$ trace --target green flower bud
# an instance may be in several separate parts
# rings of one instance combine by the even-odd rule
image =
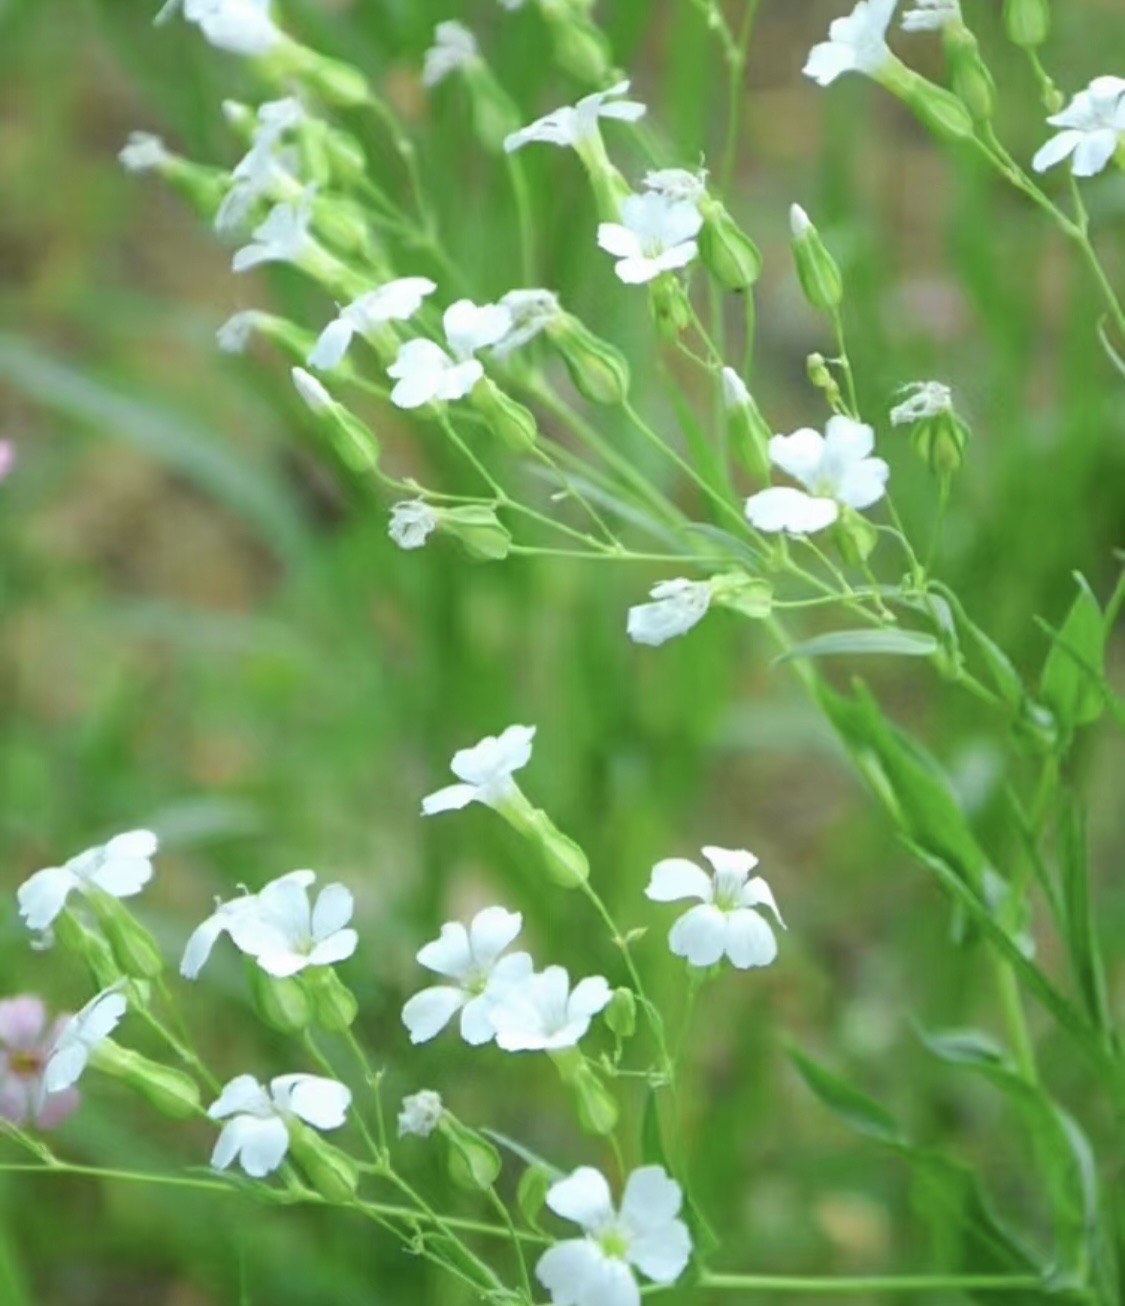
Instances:
[[[313,1187],[327,1200],[334,1203],[347,1203],[353,1198],[358,1187],[358,1169],[350,1156],[324,1139],[315,1131],[297,1119],[291,1119],[287,1121],[291,1151]]]
[[[601,1136],[612,1134],[619,1117],[619,1109],[616,1100],[588,1062],[583,1062],[582,1068],[572,1082],[576,1095],[580,1123],[587,1132]]]
[[[345,62],[329,58],[295,42],[287,40],[260,62],[265,69],[279,79],[287,80],[292,77],[302,79],[329,103],[341,107],[358,107],[371,99],[368,81],[359,70]]]
[[[770,615],[772,608],[772,588],[767,581],[749,576],[743,572],[730,572],[711,577],[712,603],[756,620],[764,619]]]
[[[103,1039],[90,1052],[90,1065],[101,1073],[125,1083],[133,1090],[145,1097],[154,1108],[173,1119],[187,1119],[201,1112],[199,1087],[189,1076],[179,1070],[151,1060],[136,1052],[122,1047],[111,1039]]]
[[[981,56],[976,38],[963,24],[952,24],[946,27],[944,34],[944,45],[950,68],[953,90],[966,107],[975,123],[984,125],[992,120],[995,109],[995,83]]]
[[[559,350],[575,388],[590,402],[607,405],[623,404],[628,395],[630,379],[628,363],[620,351],[597,336],[572,314],[562,312],[547,326],[547,334]]]
[[[294,978],[277,979],[270,976],[251,960],[247,962],[249,983],[255,1007],[261,1018],[272,1028],[282,1033],[295,1034],[303,1032],[312,1021],[312,1007],[308,996],[301,982]]]
[[[121,978],[121,972],[105,939],[85,927],[70,909],[64,909],[56,919],[52,928],[57,942],[69,952],[78,957],[87,965],[99,991],[109,988]]]
[[[792,249],[801,286],[807,300],[813,308],[831,315],[839,308],[843,298],[843,282],[838,266],[803,208],[795,204],[790,209]]]
[[[810,382],[824,393],[827,403],[834,409],[839,405],[841,398],[839,386],[827,365],[825,358],[818,351],[807,356],[806,365],[806,371]]]
[[[451,1177],[462,1187],[468,1190],[487,1191],[494,1185],[500,1174],[502,1163],[498,1149],[488,1140],[445,1111],[437,1128],[449,1145],[448,1167]]]
[[[768,446],[772,433],[761,412],[746,386],[733,368],[725,367],[722,373],[722,391],[727,420],[730,443],[736,455],[746,468],[759,480],[768,480],[770,473]]]
[[[967,425],[954,410],[950,389],[941,383],[932,381],[909,386],[910,396],[892,410],[890,416],[894,427],[907,426],[914,449],[935,474],[946,477],[958,470],[963,462],[964,451],[971,433]]]
[[[473,407],[485,417],[494,432],[509,448],[518,453],[526,453],[535,446],[538,432],[534,415],[523,405],[506,394],[488,377],[483,377],[474,387],[470,395],[470,401]]]
[[[533,807],[521,790],[514,783],[510,791],[494,808],[512,827],[540,848],[549,876],[562,887],[574,888],[585,882],[589,876],[589,865],[585,854],[578,844],[558,830],[545,811]]]
[[[699,237],[699,249],[702,262],[724,288],[734,291],[746,291],[756,282],[761,272],[762,262],[761,254],[753,240],[743,232],[721,201],[707,195],[700,203],[699,210],[704,222]]]
[[[292,378],[300,396],[314,416],[320,418],[338,456],[345,465],[358,472],[368,471],[378,463],[380,448],[375,435],[346,408],[334,399],[322,383],[303,368],[296,367],[291,370]]]
[[[835,541],[842,557],[850,565],[859,565],[867,560],[878,543],[878,530],[859,513],[847,506],[842,506],[839,519],[833,529]]]
[[[902,98],[926,127],[938,138],[945,141],[954,142],[974,139],[975,133],[973,117],[966,106],[958,96],[915,74],[911,74],[903,83]]]
[[[601,87],[613,81],[612,52],[607,39],[593,23],[578,10],[572,7],[543,5],[542,11],[551,31],[555,59],[560,67],[580,81]]]
[[[482,146],[491,153],[502,153],[505,138],[521,126],[521,117],[517,106],[501,85],[489,67],[481,60],[476,60],[465,66],[463,71],[470,98],[474,134]]]
[[[440,511],[439,530],[457,539],[471,557],[483,561],[502,560],[508,556],[512,542],[510,533],[498,519],[494,509],[485,505],[462,505]]]
[[[630,988],[620,987],[615,990],[612,998],[604,1012],[604,1021],[619,1040],[631,1038],[636,1030],[636,997]]]
[[[358,1002],[354,994],[339,978],[331,966],[321,966],[308,969],[305,976],[306,989],[311,1001],[313,1022],[323,1030],[340,1033],[348,1029],[354,1022],[358,1013]]]
[[[1049,0],[1004,0],[1003,18],[1008,37],[1016,45],[1026,49],[1035,49],[1044,44],[1049,34],[1051,18]]]
[[[519,1208],[528,1224],[535,1228],[546,1204],[547,1192],[558,1177],[542,1164],[532,1164],[525,1169],[518,1182],[516,1198]]]
[[[666,339],[674,340],[688,327],[692,319],[692,312],[690,302],[683,287],[673,274],[664,273],[650,283],[650,305],[659,334]]]
[[[120,972],[126,976],[142,979],[152,979],[164,970],[164,960],[158,945],[149,931],[137,921],[120,901],[100,890],[93,890],[87,896]]]

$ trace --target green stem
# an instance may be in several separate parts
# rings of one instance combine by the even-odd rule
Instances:
[[[786,1276],[719,1274],[705,1272],[698,1282],[703,1289],[738,1291],[813,1294],[824,1296],[877,1293],[962,1291],[1029,1292],[1041,1286],[1041,1281],[1034,1275],[929,1275],[871,1276],[844,1278],[816,1276]]]

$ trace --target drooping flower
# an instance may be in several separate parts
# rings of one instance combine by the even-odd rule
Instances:
[[[659,194],[670,201],[697,204],[707,195],[707,173],[704,168],[696,172],[679,168],[670,168],[649,171],[645,176],[644,183],[646,189]]]
[[[80,1079],[94,1050],[114,1031],[126,1013],[128,1002],[118,986],[113,986],[97,995],[76,1014],[68,1020],[58,1033],[51,1054],[43,1071],[43,1086],[47,1094],[58,1094],[71,1087]]]
[[[258,57],[267,54],[282,42],[283,34],[270,17],[271,0],[169,0],[155,17],[158,24],[167,20],[181,6],[186,19],[198,26],[210,44],[228,52],[248,57]]]
[[[527,952],[505,953],[522,928],[522,916],[495,905],[477,913],[467,929],[459,921],[443,925],[439,938],[425,945],[416,956],[421,965],[453,982],[429,987],[414,995],[403,1007],[402,1018],[413,1044],[429,1041],[443,1030],[456,1013],[460,1012],[460,1033],[467,1043],[476,1046],[488,1043],[495,1037],[494,1012],[510,987],[527,981],[534,966]]]
[[[613,995],[604,976],[592,976],[581,979],[571,991],[568,971],[563,966],[551,966],[528,977],[520,985],[508,987],[492,1013],[497,1045],[506,1051],[560,1050],[576,1046],[588,1031],[593,1018],[607,1006]]]
[[[584,1236],[559,1242],[546,1251],[536,1265],[536,1275],[557,1306],[640,1306],[641,1296],[634,1269],[661,1286],[673,1283],[681,1276],[691,1257],[692,1241],[688,1228],[678,1216],[682,1205],[682,1190],[659,1164],[636,1168],[627,1180],[620,1208],[615,1210],[608,1181],[593,1167],[581,1167],[548,1189],[547,1204],[557,1215],[580,1226]]]
[[[250,148],[232,171],[230,184],[214,219],[214,226],[218,232],[227,232],[237,229],[244,221],[257,201],[297,187],[297,162],[291,151],[282,150],[283,137],[306,120],[307,116],[302,104],[292,96],[262,104],[259,108]]]
[[[323,330],[307,360],[309,366],[322,370],[334,369],[343,359],[355,334],[373,331],[389,322],[407,320],[414,316],[428,295],[436,291],[436,284],[426,277],[407,277],[394,280],[362,296],[343,309],[333,321]]]
[[[902,29],[909,32],[938,31],[953,23],[960,23],[962,19],[959,0],[913,0],[918,7],[904,13],[901,20]]]
[[[605,118],[627,121],[636,121],[646,113],[646,107],[641,103],[623,99],[630,87],[629,81],[623,81],[610,88],[584,97],[575,105],[560,108],[508,136],[504,141],[505,151],[513,152],[532,142],[550,143],[562,147],[576,147],[599,134],[598,119]]]
[[[1043,172],[1070,156],[1072,173],[1078,177],[1089,177],[1102,171],[1125,138],[1125,79],[1114,76],[1100,76],[1092,81],[1086,89],[1075,95],[1067,107],[1046,119],[1049,124],[1062,129],[1039,149],[1031,163],[1036,172]]]
[[[470,358],[480,350],[497,344],[511,331],[513,323],[511,311],[503,304],[478,305],[467,299],[462,299],[449,306],[443,316],[443,327],[447,341],[455,357],[462,360]]]
[[[890,468],[884,460],[870,456],[875,443],[872,428],[844,415],[837,415],[829,419],[824,436],[806,427],[788,436],[774,436],[769,443],[770,461],[805,486],[804,491],[789,487],[771,487],[748,498],[745,509],[748,520],[760,531],[806,534],[822,530],[838,520],[842,505],[858,510],[871,506],[884,495]]]
[[[910,383],[902,389],[909,395],[905,400],[891,409],[890,420],[894,426],[906,425],[951,411],[952,407],[952,390],[946,385],[936,381]]]
[[[313,189],[308,187],[299,199],[276,204],[262,223],[254,230],[252,242],[234,253],[232,267],[235,272],[242,272],[268,262],[283,262],[298,263],[313,245],[311,233]]]
[[[723,366],[721,377],[722,396],[725,412],[734,412],[751,404],[751,396],[744,382],[735,369],[729,366]]]
[[[422,499],[396,502],[392,507],[388,533],[393,541],[403,550],[412,550],[422,548],[441,522],[437,512]]]
[[[48,929],[63,909],[71,893],[100,891],[120,900],[138,894],[153,876],[152,860],[158,846],[157,836],[147,830],[134,830],[117,836],[104,845],[93,847],[70,859],[61,867],[46,868],[35,873],[20,886],[17,897],[21,916],[29,929],[39,931]]]
[[[432,1134],[439,1124],[444,1113],[444,1106],[440,1095],[432,1090],[421,1090],[403,1099],[397,1121],[399,1138],[411,1136],[426,1138]]]
[[[452,73],[471,65],[480,59],[480,50],[474,35],[467,26],[455,20],[440,22],[436,27],[434,44],[425,52],[422,76],[423,85],[431,89]]]
[[[293,367],[291,371],[291,376],[298,394],[311,412],[318,416],[328,412],[334,408],[336,403],[329,391],[319,379],[300,367]]]
[[[46,1005],[38,997],[26,995],[0,1001],[0,1118],[22,1127],[29,1124],[44,1129],[55,1128],[74,1112],[79,1104],[79,1093],[71,1086],[52,1093],[46,1092],[45,1071],[60,1034],[71,1017],[64,1015],[49,1023]]]
[[[628,614],[627,633],[634,642],[651,646],[659,646],[671,639],[686,633],[699,623],[708,612],[712,596],[712,588],[709,582],[679,578],[658,583],[650,591],[652,602],[631,607]]]
[[[809,54],[803,73],[823,86],[827,86],[846,73],[854,71],[875,77],[893,57],[886,43],[886,35],[898,0],[858,0],[851,14],[834,20],[829,29],[829,40],[816,45]]]
[[[289,1125],[295,1118],[320,1131],[330,1131],[343,1126],[351,1101],[351,1092],[346,1086],[332,1079],[305,1074],[291,1074],[272,1078],[268,1090],[251,1075],[243,1074],[229,1081],[207,1112],[212,1121],[226,1120],[211,1156],[211,1166],[225,1171],[236,1159],[246,1174],[254,1178],[263,1178],[278,1168],[289,1151]]]
[[[449,401],[464,398],[484,375],[483,365],[475,358],[457,362],[432,340],[414,339],[403,344],[395,361],[386,371],[396,382],[391,393],[391,400],[396,406],[406,409],[414,409],[433,401]]]
[[[751,852],[704,846],[703,854],[713,868],[711,873],[685,858],[669,858],[655,864],[645,895],[654,902],[669,902],[687,898],[699,899],[701,904],[688,910],[673,926],[668,938],[671,951],[696,967],[710,967],[726,955],[737,969],[769,965],[777,956],[777,942],[772,928],[756,908],[768,907],[784,929],[783,922],[767,882],[761,877],[748,878],[759,861]]]
[[[558,296],[549,290],[538,288],[526,288],[507,292],[499,301],[501,306],[509,312],[511,324],[507,332],[494,346],[493,352],[497,358],[504,359],[536,337],[561,315],[562,311]]]
[[[424,816],[459,809],[477,801],[495,807],[511,794],[516,785],[511,776],[530,761],[536,728],[513,724],[496,737],[488,736],[470,748],[459,750],[452,759],[451,768],[461,783],[446,787],[429,795],[423,800],[422,809]]]
[[[246,348],[252,335],[270,316],[259,310],[243,310],[233,314],[216,331],[216,341],[221,352],[231,354],[241,354]]]
[[[118,155],[118,160],[129,173],[140,173],[157,170],[165,165],[172,157],[160,137],[152,133],[141,131],[132,131]]]
[[[671,200],[655,190],[639,195],[631,195],[622,202],[620,210],[621,223],[602,222],[598,229],[598,245],[618,259],[615,269],[618,277],[628,285],[649,282],[662,273],[683,267],[698,255],[698,245],[695,238],[704,223],[695,203]]]

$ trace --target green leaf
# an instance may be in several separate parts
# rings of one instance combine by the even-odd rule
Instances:
[[[776,659],[774,663],[783,663],[798,658],[812,658],[829,656],[877,654],[895,656],[926,657],[933,655],[939,648],[938,641],[932,636],[923,632],[892,629],[866,629],[839,631],[812,638],[793,647]]]
[[[1059,816],[1057,853],[1062,889],[1062,926],[1066,939],[1068,956],[1076,984],[1091,1023],[1105,1035],[1112,1046],[1112,1027],[1104,971],[1089,892],[1090,878],[1087,857],[1085,821],[1076,797],[1068,795],[1063,802]]]
[[[789,1047],[788,1053],[796,1068],[808,1086],[821,1101],[860,1133],[885,1143],[900,1143],[902,1139],[894,1118],[873,1099],[837,1074],[820,1064],[796,1047]]]
[[[1084,578],[1076,572],[1078,593],[1061,627],[1057,633],[1044,665],[1040,685],[1040,696],[1064,725],[1075,727],[1091,723],[1101,715],[1105,706],[1104,667],[1106,633],[1103,615],[1096,599]]]

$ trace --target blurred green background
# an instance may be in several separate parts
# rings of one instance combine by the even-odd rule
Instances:
[[[190,157],[231,164],[240,156],[218,109],[223,97],[252,95],[244,70],[181,24],[153,29],[154,0],[0,0],[0,433],[19,453],[0,508],[0,994],[36,990],[71,1009],[89,996],[64,960],[29,952],[11,892],[27,874],[127,826],[152,825],[168,846],[141,913],[175,952],[216,896],[306,865],[357,893],[363,943],[343,974],[362,997],[362,1037],[389,1069],[390,1094],[436,1086],[465,1119],[501,1127],[566,1166],[605,1158],[576,1131],[551,1067],[443,1042],[410,1052],[397,1012],[420,981],[412,954],[443,920],[495,899],[524,912],[536,957],[617,975],[612,949],[591,930],[584,905],[542,883],[518,846],[483,809],[424,824],[419,797],[444,782],[452,750],[517,720],[540,727],[527,790],[588,848],[601,890],[626,925],[653,925],[639,953],[675,1012],[683,985],[662,943],[669,919],[640,896],[653,860],[712,842],[755,849],[791,927],[769,973],[726,977],[708,993],[693,1024],[690,1116],[699,1194],[745,1270],[826,1272],[916,1268],[957,1229],[914,1210],[904,1169],[848,1134],[800,1089],[782,1051],[787,1038],[846,1066],[925,1140],[942,1141],[983,1169],[1000,1206],[1033,1222],[1041,1215],[1001,1101],[928,1059],[914,1024],[990,1023],[994,996],[975,950],[955,950],[941,896],[894,843],[822,724],[756,631],[723,614],[659,652],[629,645],[623,615],[660,574],[523,561],[476,567],[443,545],[404,555],[387,540],[385,514],[354,494],[315,446],[280,359],[218,355],[213,331],[236,308],[268,305],[318,329],[331,306],[292,274],[233,279],[227,249],[157,180],[125,176],[114,157],[131,128],[155,129]],[[844,266],[863,410],[879,424],[907,516],[921,536],[933,510],[934,483],[885,421],[896,385],[933,376],[951,384],[976,435],[954,499],[940,571],[1022,669],[1034,675],[1047,647],[1032,614],[1059,622],[1080,568],[1102,596],[1112,584],[1125,495],[1122,388],[1095,340],[1096,303],[1068,251],[1027,204],[966,160],[939,153],[898,106],[855,78],[823,93],[799,75],[803,57],[841,5],[764,0],[751,57],[734,209],[765,250],[754,391],[779,431],[820,420],[803,359],[829,343],[801,300],[786,249],[788,203],[809,207]],[[159,1190],[0,1175],[0,1301],[5,1306],[188,1306],[456,1302],[463,1291],[358,1222]],[[546,37],[534,13],[505,14],[493,0],[295,0],[283,7],[292,30],[375,76],[415,132],[446,240],[484,300],[518,283],[504,173],[468,137],[456,86],[427,99],[416,74],[436,20],[467,20],[528,119],[581,91],[548,66]],[[603,21],[668,147],[686,166],[718,148],[723,114],[716,51],[694,7],[674,0],[605,0]],[[652,358],[642,301],[619,292],[592,243],[595,218],[572,157],[541,148],[528,154],[546,283],[602,334]],[[997,859],[1017,843],[1004,802],[1002,728],[914,663],[863,667],[892,714],[916,729],[943,759]],[[58,1146],[88,1164],[198,1165],[210,1149],[208,1130],[167,1125],[94,1080]],[[188,997],[191,1020],[220,1077],[306,1068],[253,1021],[239,969],[227,954]],[[1119,741],[1105,734],[1083,744],[1099,908],[1118,1008],[1125,993]],[[1068,93],[1125,64],[1120,0],[1061,3],[1047,65]],[[1001,135],[1026,161],[1045,133],[1032,79],[999,34],[998,5],[967,2],[1001,86]],[[395,468],[440,479],[447,464],[418,429],[380,410],[373,417]],[[1116,172],[1086,190],[1111,272],[1121,286],[1125,176]],[[1053,1085],[1102,1147],[1116,1141],[1065,1052],[1047,1042],[1042,1058]],[[897,35],[896,46],[919,69],[940,76],[937,42]],[[647,408],[667,415],[665,383],[651,366]]]

